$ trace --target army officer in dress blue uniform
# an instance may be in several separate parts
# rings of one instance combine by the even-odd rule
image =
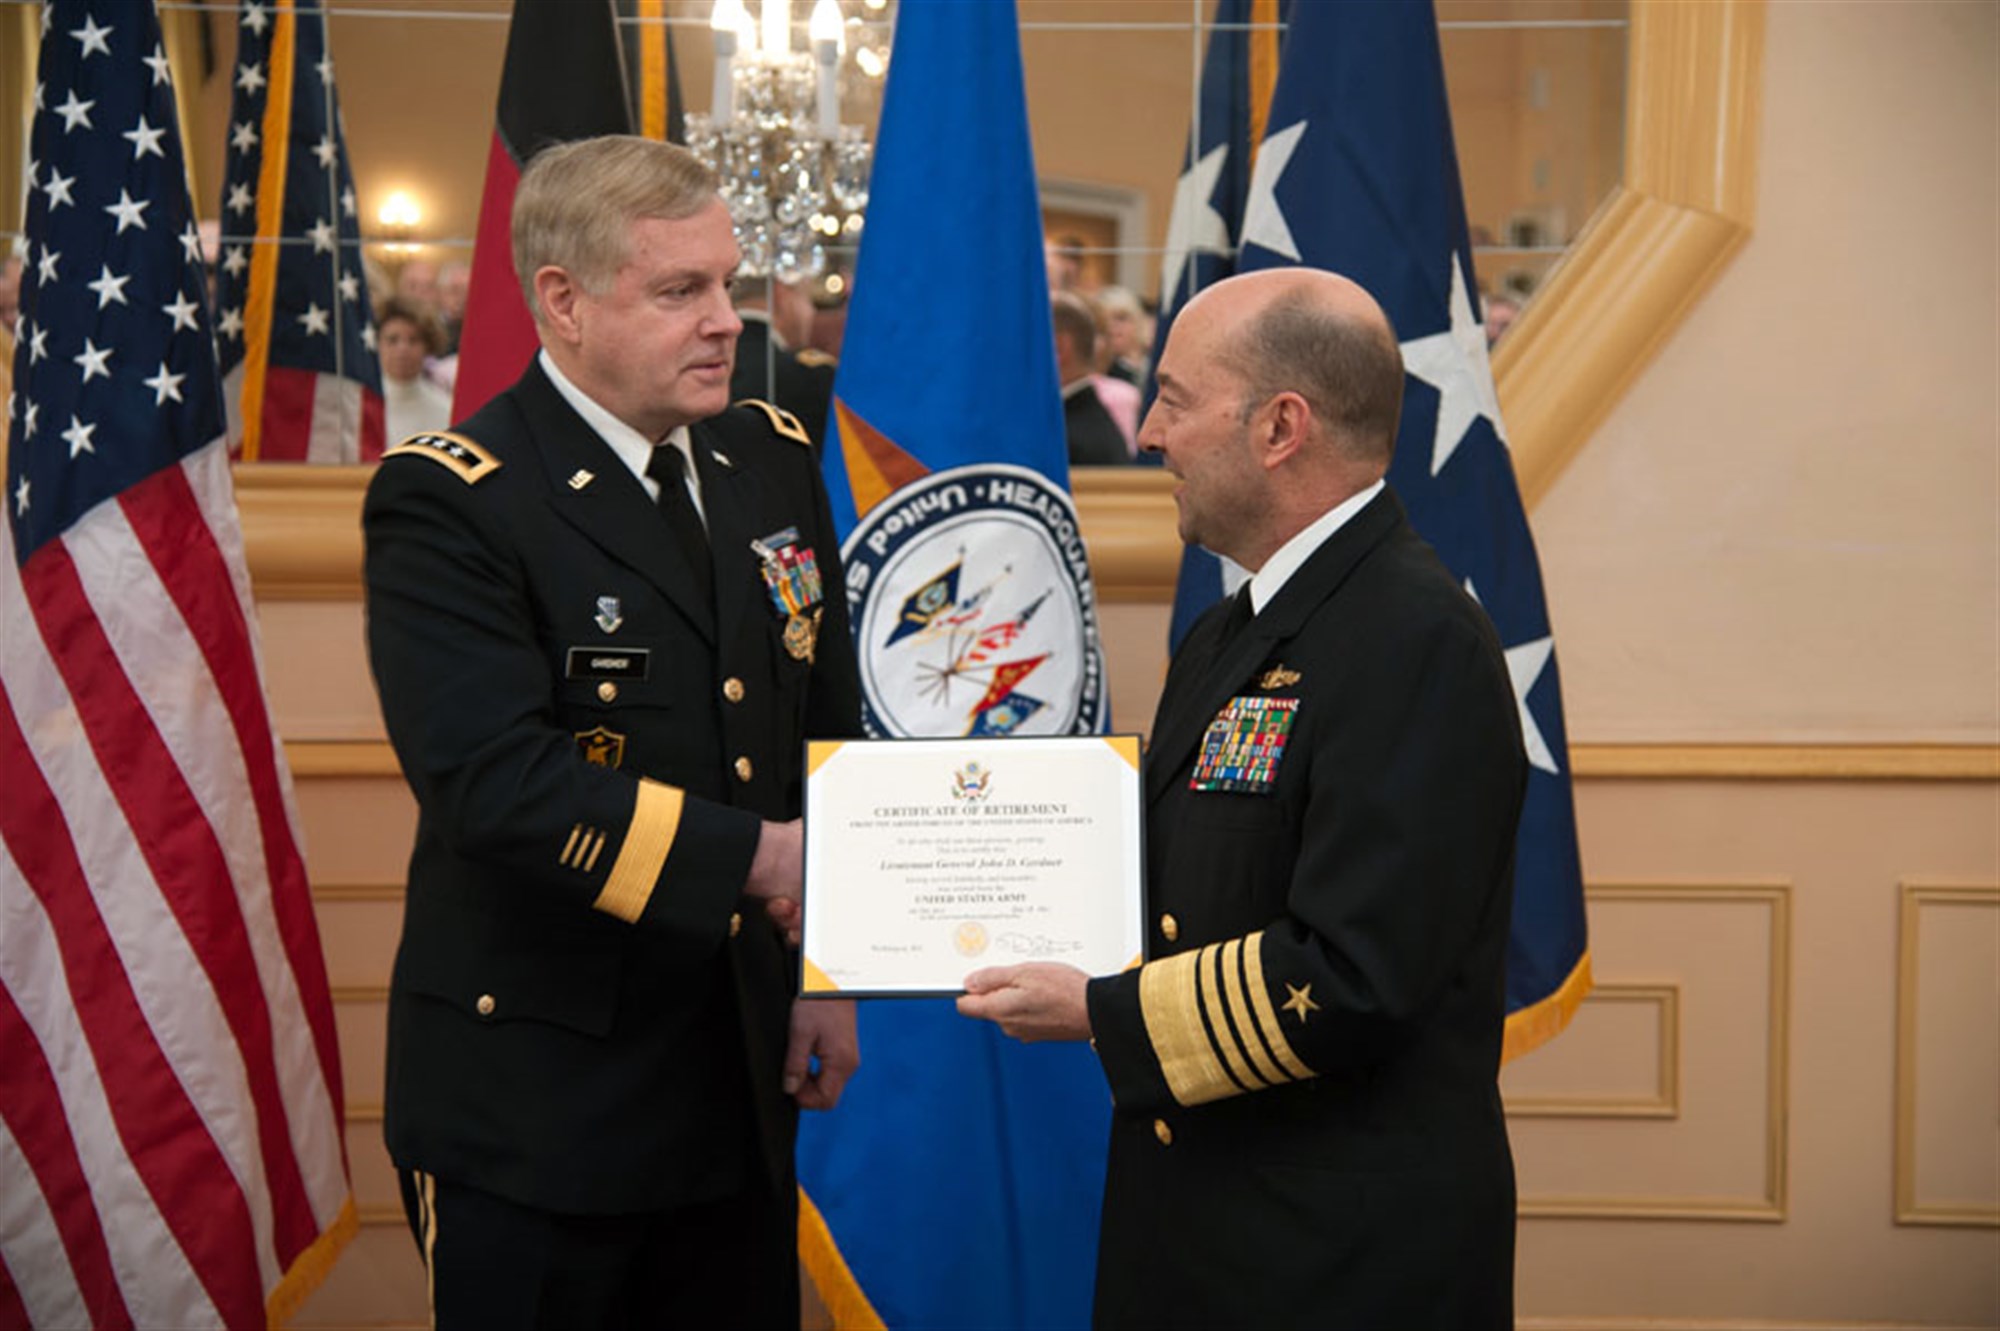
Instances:
[[[828,506],[806,434],[788,414],[760,402],[729,406],[738,248],[713,176],[683,149],[635,138],[604,138],[549,149],[527,167],[515,195],[512,248],[543,348],[516,384],[452,431],[413,437],[388,452],[369,490],[364,514],[369,648],[389,734],[421,812],[390,999],[385,1132],[430,1277],[437,1326],[797,1325],[793,1132],[796,1107],[829,1108],[858,1060],[851,1005],[795,1004],[787,930],[797,925],[803,739],[859,733],[858,687]]]
[[[1141,440],[1179,480],[1180,534],[1255,571],[1249,584],[1194,625],[1170,666],[1146,761],[1150,958],[1141,968],[1100,979],[1047,963],[974,973],[959,1007],[1026,1039],[1092,1037],[1115,1102],[1094,1313],[1099,1327],[1489,1328],[1510,1326],[1515,1184],[1498,1091],[1514,833],[1526,778],[1522,742],[1502,651],[1487,619],[1415,533],[1383,481],[1394,445],[1404,376],[1396,339],[1380,309],[1357,285],[1329,273],[1292,269],[1243,275],[1204,290],[1173,324]]]

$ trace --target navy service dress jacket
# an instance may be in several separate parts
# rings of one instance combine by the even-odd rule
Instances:
[[[1088,997],[1095,1042],[1115,1098],[1096,1305],[1100,1327],[1509,1327],[1515,1186],[1498,1089],[1514,839],[1526,774],[1515,699],[1491,624],[1409,526],[1393,493],[1385,490],[1331,536],[1243,629],[1225,638],[1226,601],[1196,623],[1170,667],[1146,763],[1150,961],[1138,970],[1091,981]]]

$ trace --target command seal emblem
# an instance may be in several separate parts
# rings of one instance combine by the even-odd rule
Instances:
[[[981,464],[932,472],[878,502],[852,531],[842,551],[869,732],[877,737],[1098,733],[1106,725],[1104,675],[1092,583],[1074,508],[1065,492],[1031,469],[1003,464]]]

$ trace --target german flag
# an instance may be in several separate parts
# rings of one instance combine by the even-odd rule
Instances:
[[[453,403],[453,419],[464,419],[519,377],[539,344],[514,270],[510,237],[511,207],[522,170],[535,153],[558,142],[634,131],[614,0],[515,0],[481,205]]]

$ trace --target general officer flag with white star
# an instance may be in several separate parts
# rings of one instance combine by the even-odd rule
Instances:
[[[369,294],[361,258],[358,208],[337,104],[334,69],[320,0],[243,0],[238,17],[238,46],[221,214],[224,235],[216,287],[216,329],[230,416],[232,449],[244,460],[351,462],[377,460],[384,448],[384,408]]]
[[[344,1157],[341,1075],[332,1006],[284,761],[259,680],[257,631],[234,498],[213,340],[202,303],[204,277],[166,59],[150,0],[56,0],[43,14],[25,215],[27,253],[8,427],[4,557],[0,557],[0,1327],[266,1327],[294,1313],[358,1228]]]
[[[1185,168],[1177,183],[1165,244],[1160,285],[1161,317],[1155,341],[1156,355],[1181,309],[1194,294],[1236,272],[1237,245],[1255,154],[1271,101],[1284,17],[1291,7],[1289,0],[1217,0],[1202,70]],[[1170,624],[1169,645],[1176,647],[1203,610],[1248,578],[1243,568],[1196,545],[1185,546]],[[1141,463],[1158,463],[1157,454],[1141,452]],[[1148,378],[1147,398],[1149,405],[1156,387]]]
[[[1407,377],[1401,427],[1388,479],[1414,524],[1492,618],[1505,649],[1531,769],[1516,851],[1514,919],[1508,959],[1506,1057],[1516,1056],[1558,1034],[1590,987],[1586,921],[1558,673],[1538,561],[1513,471],[1479,312],[1435,14],[1428,0],[1291,6],[1278,71],[1237,234],[1239,272],[1295,265],[1327,269],[1353,278],[1378,299],[1400,337]],[[1439,810],[1439,836],[1450,836],[1449,810]]]

